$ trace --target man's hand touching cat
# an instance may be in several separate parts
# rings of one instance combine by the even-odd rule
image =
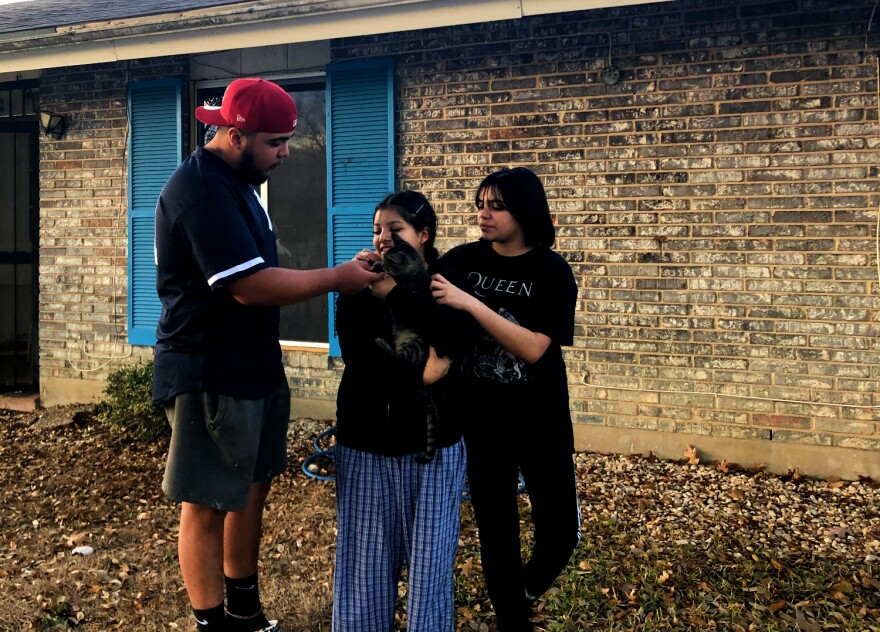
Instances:
[[[369,287],[374,296],[383,300],[387,295],[396,285],[396,281],[385,274],[381,279],[371,282]],[[377,252],[367,249],[362,249],[354,258],[355,261],[365,262],[371,265],[381,260]]]
[[[372,272],[370,264],[360,260],[346,262],[338,265],[334,269],[336,277],[335,290],[344,293],[351,294],[359,292],[370,284],[382,280],[383,274]]]

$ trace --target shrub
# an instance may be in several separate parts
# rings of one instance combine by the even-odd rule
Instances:
[[[103,391],[106,397],[98,415],[100,420],[133,435],[137,438],[149,441],[170,434],[170,427],[162,407],[154,405],[152,399],[153,363],[149,361],[120,368],[109,374]]]

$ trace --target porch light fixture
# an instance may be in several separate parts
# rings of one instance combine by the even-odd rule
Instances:
[[[66,116],[49,111],[44,110],[40,110],[39,114],[40,122],[40,128],[46,135],[58,140],[62,138],[66,130],[67,120]]]

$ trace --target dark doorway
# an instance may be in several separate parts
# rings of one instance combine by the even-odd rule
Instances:
[[[12,118],[0,118],[0,392],[34,392],[38,389],[37,316],[37,261],[38,173],[38,126],[36,121],[16,121]]]

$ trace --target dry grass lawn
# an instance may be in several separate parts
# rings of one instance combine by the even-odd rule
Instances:
[[[880,631],[880,490],[873,480],[848,483],[806,480],[794,472],[785,478],[741,470],[732,464],[702,464],[696,451],[673,463],[650,458],[582,454],[577,457],[584,537],[572,561],[553,589],[540,602],[534,618],[539,630],[818,630]],[[76,405],[29,414],[0,411],[0,494],[0,631],[75,629],[84,630],[194,630],[176,562],[177,509],[159,491],[166,442],[139,443],[97,423],[90,408]],[[332,484],[304,476],[298,467],[313,450],[312,441],[330,422],[300,419],[292,423],[289,445],[292,468],[274,486],[267,509],[261,573],[263,600],[270,615],[281,620],[284,632],[328,631],[335,531]],[[477,631],[494,629],[480,571],[476,532],[468,503],[464,503],[461,548],[456,572],[457,628]],[[521,500],[525,540],[529,540],[527,494]],[[78,547],[91,547],[92,554],[80,555]],[[401,608],[400,628],[405,630],[405,615]]]

